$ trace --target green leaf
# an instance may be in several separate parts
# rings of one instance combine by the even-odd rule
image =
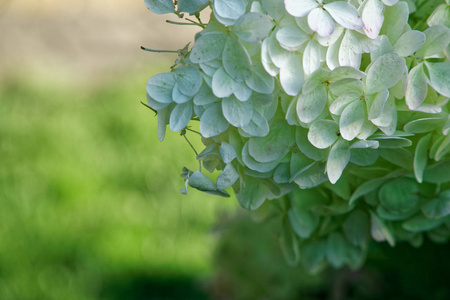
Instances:
[[[358,187],[353,193],[349,201],[349,205],[353,205],[354,202],[361,197],[372,192],[373,191],[377,189],[389,179],[390,178],[382,177],[381,178],[377,178],[367,181],[360,185]]]
[[[415,134],[425,133],[427,132],[434,131],[441,128],[444,124],[445,120],[443,118],[439,117],[434,117],[436,118],[423,118],[414,120],[409,122],[404,126],[404,130],[407,132]]]
[[[266,39],[267,41],[267,48],[270,60],[277,68],[281,68],[282,67],[286,64],[292,54],[293,53],[281,47],[279,43],[276,38],[276,28],[275,31]]]
[[[383,25],[380,32],[380,35],[386,35],[390,41],[396,41],[401,35],[408,20],[409,14],[408,4],[403,1],[399,1],[397,4],[389,7],[385,7],[384,16],[384,20]]]
[[[297,176],[313,166],[314,162],[302,153],[298,151],[296,152],[292,152],[291,154],[291,158],[289,167],[290,171],[290,175],[289,182],[292,182]]]
[[[322,85],[314,89],[311,93],[305,94],[300,94],[298,99],[297,106],[297,114],[301,122],[310,123],[316,119],[323,111],[327,103],[327,95],[325,87]]]
[[[219,32],[210,32],[202,35],[196,40],[189,57],[193,63],[202,63],[210,61],[215,59],[221,57],[223,49],[224,49],[227,36],[225,33]]]
[[[284,27],[280,29],[276,32],[276,38],[280,44],[283,48],[289,51],[295,51],[299,49],[309,38],[307,34],[298,28],[299,27],[287,26],[289,27]]]
[[[430,166],[425,170],[423,180],[425,182],[434,183],[438,183],[436,184],[448,182],[450,181],[450,161],[443,161],[441,162]]]
[[[423,205],[421,209],[423,213],[427,218],[434,219],[439,219],[447,216],[450,215],[450,196],[447,189],[447,191],[443,193],[442,192],[438,199],[434,199],[430,201]]]
[[[212,79],[212,90],[215,96],[219,98],[223,98],[231,96],[233,92],[233,87],[235,82],[221,66],[215,73]]]
[[[260,162],[269,162],[277,160],[283,158],[288,152],[294,141],[294,132],[292,127],[287,124],[285,120],[275,120],[270,123],[270,130],[268,135],[264,137],[255,137],[249,139],[249,152],[251,156]]]
[[[370,68],[367,74],[366,81],[366,94],[376,93],[395,86],[402,76],[406,70],[405,60],[396,53],[388,53],[376,59]]]
[[[425,42],[421,49],[416,53],[416,57],[429,57],[439,53],[443,51],[448,45],[450,41],[450,29],[445,26],[441,25],[438,25],[427,28],[423,33],[425,34],[426,38]]]
[[[277,21],[280,21],[285,14],[286,13],[285,8],[284,2],[276,0],[262,0],[261,2],[264,9],[270,17]]]
[[[440,161],[450,150],[450,135],[447,135],[437,149],[434,155],[434,159],[437,161]]]
[[[319,46],[314,40],[310,40],[307,44],[303,54],[303,69],[306,75],[308,76],[312,74],[314,72],[319,69],[321,61],[321,50]]]
[[[216,184],[205,175],[199,171],[195,171],[192,175],[189,176],[188,185],[196,189],[204,192],[209,194],[216,195],[224,197],[228,197],[230,196],[227,192],[220,190],[217,189]]]
[[[296,132],[296,144],[300,151],[308,157],[316,161],[322,161],[326,159],[328,154],[328,151],[319,149],[313,146],[309,141],[307,135],[308,137],[308,130],[302,127],[298,126]]]
[[[309,189],[317,186],[327,181],[329,179],[328,178],[325,174],[325,167],[323,163],[316,163],[310,167],[306,170],[298,175],[294,180],[295,183],[302,189]]]
[[[303,85],[304,81],[303,67],[298,56],[294,53],[290,53],[289,57],[284,65],[280,67],[280,81],[281,85],[287,94],[293,96],[297,95],[300,91]]]
[[[169,123],[169,112],[170,112],[168,107],[158,110],[158,138],[161,142],[164,140],[166,131],[167,124]]]
[[[145,0],[145,4],[148,9],[154,13],[159,14],[173,13],[175,11],[175,7],[173,1],[171,0]]]
[[[249,88],[256,92],[264,94],[271,94],[274,90],[274,79],[271,75],[266,72],[262,64],[258,61],[253,61],[252,68],[252,72],[249,78],[247,78],[245,82]]]
[[[180,12],[184,12],[188,13],[192,15],[202,10],[208,5],[209,1],[210,0],[178,0],[177,5],[178,11]]]
[[[216,136],[228,129],[229,125],[228,121],[224,117],[222,112],[221,103],[215,103],[206,109],[201,118],[200,123],[200,130],[203,137],[207,138],[211,137]]]
[[[292,230],[287,218],[283,218],[282,223],[280,238],[279,239],[282,252],[288,265],[293,266],[297,265],[300,258],[298,241],[295,235]]]
[[[308,139],[312,145],[320,149],[324,149],[329,147],[338,139],[339,125],[335,121],[329,120],[318,120],[313,122],[310,127],[308,133]]]
[[[412,141],[406,138],[389,136],[385,136],[383,137],[379,136],[377,137],[372,137],[375,139],[379,142],[379,147],[382,148],[392,149],[399,148],[408,147],[412,145]]]
[[[327,259],[331,265],[335,268],[339,268],[343,266],[348,259],[347,254],[348,256],[348,244],[341,233],[334,232],[329,235],[327,242],[326,255]]]
[[[307,270],[313,274],[319,273],[325,266],[324,262],[325,256],[326,247],[326,243],[322,241],[311,241],[302,247],[302,254],[301,256],[303,265],[307,268]]]
[[[339,123],[339,128],[341,136],[345,139],[349,141],[353,140],[361,131],[363,127],[366,117],[365,106],[363,101],[354,101],[345,108],[342,113]]]
[[[354,210],[348,217],[342,225],[344,234],[347,239],[352,245],[357,246],[365,246],[369,239],[370,229],[370,220],[369,216],[367,212],[362,210]]]
[[[174,72],[179,90],[184,94],[188,96],[194,96],[199,90],[201,86],[203,81],[202,76],[200,72],[197,67],[191,66],[184,66],[177,68]]]
[[[394,236],[391,231],[389,227],[387,227],[383,220],[378,217],[375,213],[371,212],[370,211],[371,217],[371,234],[373,238],[373,239],[379,242],[383,241],[387,241],[391,247],[394,247],[396,242]]]
[[[224,169],[219,175],[216,182],[218,190],[224,190],[228,188],[234,184],[239,177],[239,175],[235,169],[232,164],[227,164]]]
[[[262,41],[269,33],[273,26],[272,22],[268,16],[263,14],[254,12],[250,12],[242,16],[237,20],[232,29],[232,32],[242,40],[250,43],[254,43]]]
[[[419,190],[419,186],[416,182],[410,179],[406,178],[399,178],[391,181],[383,185],[379,191],[379,199],[380,203],[387,211],[398,214],[406,214],[417,208],[419,198],[418,194]]]
[[[428,152],[429,146],[431,139],[431,134],[428,134],[420,139],[416,146],[414,158],[414,172],[416,180],[420,183],[422,183],[425,169],[427,164],[428,156]]]
[[[268,189],[265,185],[261,183],[261,180],[255,179],[249,176],[242,176],[240,182],[240,191],[236,195],[238,201],[243,208],[251,210],[255,210],[261,206],[264,202],[266,198],[267,192],[268,194]]]
[[[215,10],[218,15],[224,18],[232,19],[236,19],[238,18],[245,13],[245,5],[244,1],[240,0],[215,0],[214,3]]]
[[[409,108],[409,109],[413,110],[420,106],[426,98],[427,92],[427,80],[423,68],[423,63],[420,63],[411,70],[408,77],[406,89],[405,94],[405,101]]]
[[[288,217],[293,230],[299,237],[305,239],[310,237],[315,230],[319,224],[319,217],[310,211],[306,211],[296,207],[295,203],[292,203],[292,207],[288,212]]]
[[[411,55],[423,46],[425,42],[426,37],[424,33],[416,30],[411,30],[406,32],[394,43],[393,48],[394,52],[403,57]]]
[[[193,109],[192,104],[192,102],[189,102],[185,103],[176,105],[172,112],[170,116],[170,129],[175,132],[180,131],[186,127],[190,120],[192,116]]]
[[[337,97],[332,103],[329,108],[330,112],[335,115],[341,115],[345,108],[350,104],[361,98],[361,96],[359,93],[351,91],[352,92],[347,92]]]
[[[227,38],[222,56],[223,66],[226,72],[236,81],[241,82],[245,80],[250,77],[251,73],[251,60],[249,55],[247,51],[239,40],[233,36],[229,35]]]
[[[413,161],[413,156],[410,151],[409,151],[405,149],[400,148],[398,149],[380,149],[380,153],[381,157],[395,165],[396,165],[406,170],[412,170],[414,162]]]
[[[389,96],[389,92],[388,90],[384,90],[376,94],[371,94],[374,95],[373,101],[371,103],[369,113],[369,117],[368,115],[369,120],[372,120],[378,118],[382,113],[386,102]]]
[[[327,173],[329,179],[332,184],[336,183],[340,178],[343,171],[347,165],[350,159],[350,154],[349,146],[348,142],[340,138],[333,146],[330,151],[328,158],[326,167]]]
[[[151,98],[158,102],[163,103],[169,103],[173,102],[172,97],[172,93],[174,86],[176,82],[174,74],[170,72],[160,73],[153,76],[149,79],[146,88],[147,92]]]
[[[224,116],[230,124],[236,127],[241,127],[249,124],[252,117],[253,111],[253,107],[251,99],[245,102],[239,101],[236,97],[233,96],[222,99],[222,108]]]
[[[246,166],[252,170],[262,173],[268,172],[275,169],[276,168],[280,161],[278,160],[273,161],[269,162],[260,162],[254,159],[250,154],[248,148],[248,143],[249,145],[248,141],[244,146],[242,150],[242,158],[243,162]]]
[[[425,232],[434,229],[442,224],[445,220],[444,218],[438,219],[429,219],[422,215],[419,215],[403,223],[402,226],[405,230],[407,230],[411,232]]]
[[[240,127],[243,131],[251,136],[259,137],[263,137],[267,135],[269,132],[269,125],[267,121],[263,115],[258,111],[254,110],[250,121],[247,125]]]
[[[432,88],[436,91],[442,95],[446,97],[450,97],[450,61],[435,63],[431,63],[427,62],[425,63],[427,67],[429,74],[429,83]]]
[[[172,94],[172,98],[174,101],[175,102],[179,104],[185,103],[191,99],[192,99],[192,96],[188,96],[184,94],[180,91],[178,87],[178,83],[175,83],[174,90],[173,88]]]
[[[212,91],[207,85],[203,85],[200,89],[198,93],[194,96],[193,101],[194,105],[201,105],[199,106],[211,104],[219,101],[220,99],[215,96]]]
[[[225,142],[222,142],[220,148],[220,154],[222,159],[224,163],[228,164],[232,162],[237,156],[237,154],[233,146]]]

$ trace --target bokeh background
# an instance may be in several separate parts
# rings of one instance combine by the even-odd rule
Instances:
[[[0,299],[202,299],[205,295],[203,286],[212,273],[212,255],[217,238],[214,232],[214,224],[221,215],[237,209],[236,200],[210,197],[190,189],[188,197],[178,192],[185,184],[180,176],[183,165],[193,169],[197,166],[194,153],[178,133],[169,133],[164,144],[157,140],[157,119],[152,111],[139,104],[146,101],[145,84],[154,73],[168,71],[177,56],[144,52],[138,48],[142,45],[160,49],[179,49],[192,40],[198,30],[192,26],[179,27],[164,22],[177,17],[158,16],[147,10],[143,1],[107,0],[0,0]],[[191,141],[201,149],[198,137],[190,136]]]

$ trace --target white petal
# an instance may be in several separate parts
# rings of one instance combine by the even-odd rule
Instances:
[[[333,20],[328,13],[321,8],[315,8],[309,13],[308,18],[308,24],[313,31],[317,31],[319,35],[324,37],[329,36],[333,33],[335,25]]]
[[[291,53],[289,58],[287,62],[280,70],[280,82],[283,88],[287,94],[293,96],[297,95],[300,91],[302,87],[304,82],[304,78],[303,69],[300,60],[296,54]]]
[[[316,1],[312,0],[287,0],[283,1],[285,2],[286,9],[288,13],[295,17],[303,17],[309,14],[314,8],[318,7],[318,3]],[[282,0],[277,0],[280,1]]]
[[[393,47],[394,52],[398,53],[400,56],[405,57],[411,55],[424,45],[426,37],[424,33],[416,30],[406,31],[394,44]]]
[[[350,66],[356,69],[360,69],[361,59],[361,50],[359,41],[353,33],[349,29],[345,33],[339,49],[339,66]]]
[[[364,24],[358,12],[355,7],[348,3],[343,1],[338,1],[327,4],[325,4],[324,7],[335,21],[339,24],[345,28],[349,29],[356,30],[363,28]]]
[[[382,26],[384,20],[383,11],[383,4],[378,0],[369,0],[366,4],[362,13],[362,20],[364,23],[364,30],[367,36],[373,39],[377,37],[379,33]]]
[[[303,68],[306,75],[310,75],[320,67],[320,49],[317,43],[313,40],[311,40],[307,45],[303,55]]]

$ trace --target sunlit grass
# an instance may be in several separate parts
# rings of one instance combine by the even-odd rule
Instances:
[[[236,207],[236,200],[209,196],[193,190],[185,197],[178,192],[184,185],[180,175],[183,165],[196,170],[197,164],[194,153],[178,133],[169,133],[164,143],[159,143],[157,136],[157,121],[153,113],[138,102],[145,101],[145,83],[150,74],[125,74],[118,80],[86,84],[52,84],[51,78],[44,81],[33,78],[12,78],[2,83],[0,90],[0,299],[109,299],[108,288],[116,280],[132,283],[134,276],[154,278],[175,276],[198,277],[205,276],[211,271],[210,258],[214,242],[212,235],[208,233],[219,211]],[[199,139],[191,134],[190,139],[200,149]]]

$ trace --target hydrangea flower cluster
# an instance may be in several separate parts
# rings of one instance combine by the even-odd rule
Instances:
[[[287,259],[294,264],[301,260],[310,271],[318,271],[328,263],[335,267],[346,265],[357,269],[363,263],[371,237],[377,241],[386,241],[393,246],[399,241],[408,241],[415,246],[421,246],[425,234],[435,242],[447,242],[450,237],[450,121],[449,113],[450,81],[450,3],[441,1],[354,0],[342,1],[302,0],[177,0],[145,0],[147,7],[155,13],[175,13],[181,17],[185,14],[196,16],[203,30],[197,34],[194,45],[178,51],[179,57],[170,72],[156,74],[147,83],[147,104],[158,112],[159,139],[163,141],[167,125],[174,131],[185,131],[191,121],[198,122],[205,149],[196,156],[201,165],[198,171],[183,169],[186,186],[182,192],[186,193],[188,186],[216,195],[230,196],[225,190],[232,187],[240,204],[245,208],[255,210],[263,205],[267,211],[280,216],[280,241]],[[208,25],[200,21],[199,12],[209,6],[212,12]],[[208,171],[221,170],[215,183],[202,172],[202,167]]]

